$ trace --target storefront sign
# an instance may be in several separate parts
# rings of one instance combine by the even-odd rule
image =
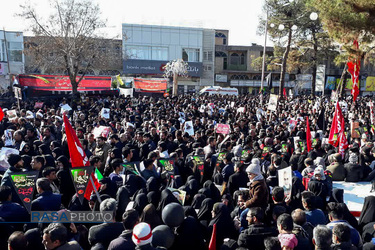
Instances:
[[[228,80],[228,79],[227,75],[224,75],[216,74],[215,79],[216,82],[227,82]]]
[[[164,73],[164,68],[163,68],[167,63],[167,61],[141,60],[128,59],[123,61],[123,70],[125,74],[152,74],[163,75]],[[187,66],[188,76],[196,77],[200,77],[202,73],[202,63],[200,62],[188,62],[188,68]]]

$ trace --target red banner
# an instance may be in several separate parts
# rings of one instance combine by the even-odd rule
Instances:
[[[40,90],[57,91],[71,91],[72,89],[69,77],[65,75],[19,75],[19,82],[21,86],[25,86],[32,87],[36,88]],[[84,76],[80,83],[79,82],[78,91],[82,91],[86,90],[94,91],[107,90],[111,88],[111,76]],[[76,78],[79,80],[79,77]]]
[[[230,130],[230,128],[228,124],[218,124],[216,129],[216,133],[220,133],[225,135],[229,134]]]
[[[135,89],[139,89],[145,91],[153,92],[158,91],[165,91],[167,88],[167,80],[165,79],[154,79],[150,80],[146,79],[134,78],[134,85]]]

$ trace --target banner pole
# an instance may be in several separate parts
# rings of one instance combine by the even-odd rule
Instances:
[[[102,202],[96,187],[93,180],[92,175],[90,175],[90,180],[93,187],[95,193],[100,204]]]

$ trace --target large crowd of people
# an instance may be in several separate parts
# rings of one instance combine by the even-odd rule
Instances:
[[[2,107],[5,115],[0,124],[0,149],[13,148],[13,152],[0,158],[3,172],[0,189],[0,249],[177,249],[304,249],[375,249],[375,197],[366,196],[359,220],[351,214],[343,197],[344,190],[334,188],[333,181],[359,182],[363,181],[372,182],[375,177],[375,151],[370,109],[371,97],[361,97],[353,104],[350,97],[341,98],[340,104],[345,121],[348,148],[343,152],[327,142],[337,102],[328,97],[297,96],[279,102],[276,111],[268,110],[267,96],[261,103],[259,95],[221,96],[181,95],[177,97],[155,98],[150,96],[134,97],[90,97],[84,95],[74,102],[66,99],[26,100],[19,105],[10,103],[8,107]],[[11,182],[11,174],[38,170],[34,196],[31,203],[31,211],[102,211],[113,212],[113,222],[93,223],[30,223],[30,213],[24,206]],[[79,200],[71,176],[71,161],[63,120],[64,114],[68,117],[91,165],[98,169],[102,176],[98,193],[92,192],[90,199]],[[279,171],[291,167],[292,179],[279,184]],[[161,159],[170,159],[175,163],[167,168],[161,163]],[[135,172],[123,167],[127,163],[135,163]],[[312,138],[308,140],[306,123],[308,117]],[[181,206],[185,212],[180,221],[177,212]],[[218,133],[219,124],[229,128]],[[177,190],[184,194],[182,199]],[[197,157],[202,160],[198,165]]]

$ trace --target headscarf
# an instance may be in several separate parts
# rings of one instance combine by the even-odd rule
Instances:
[[[208,187],[204,188],[206,187],[199,189],[198,194],[202,194],[206,196],[206,198],[212,198],[211,195],[211,191]]]
[[[184,209],[184,213],[185,217],[191,216],[192,217],[198,220],[198,218],[197,214],[195,210],[192,206],[184,206],[183,209]]]
[[[133,197],[134,195],[137,191],[146,187],[146,183],[144,179],[141,177],[136,175],[130,174],[128,176],[127,182],[126,180],[125,187],[127,188],[130,197]]]
[[[367,224],[375,221],[375,197],[373,196],[367,196],[364,201],[364,203],[359,220],[359,226],[361,230],[366,224]]]
[[[159,185],[158,181],[155,177],[151,177],[147,180],[146,184],[146,188],[148,193],[152,191],[154,191],[158,192],[159,190]]]
[[[52,155],[48,154],[46,155],[44,155],[45,161],[45,166],[48,167],[55,167],[56,165],[55,166],[55,161]]]
[[[64,154],[62,149],[59,147],[57,147],[53,149],[52,152],[53,153],[57,156],[53,157],[56,159],[60,156]]]
[[[198,181],[192,178],[192,179],[188,181],[186,185],[189,186],[189,187],[191,191],[191,195],[193,196],[198,193],[199,188],[199,184]]]
[[[148,201],[149,203],[154,205],[156,207],[158,206],[160,198],[160,192],[154,191],[152,191],[147,194]]]
[[[32,157],[26,154],[22,155],[21,157],[24,162],[23,168],[25,168],[27,170],[32,170],[31,164],[32,158]]]
[[[205,188],[209,188],[211,192],[211,196],[214,202],[219,202],[221,200],[221,196],[220,192],[213,182],[211,180],[207,180],[204,184],[203,187]]]
[[[223,244],[223,240],[226,238],[234,238],[235,236],[235,230],[234,226],[233,221],[230,216],[230,213],[226,205],[220,202],[214,204],[213,209],[215,215],[212,219],[209,224],[209,230],[212,230],[214,225],[216,224],[216,246],[219,247]]]
[[[199,210],[197,216],[198,214],[198,220],[201,221],[207,221],[207,222],[211,220],[212,218],[211,212],[214,204],[214,202],[211,198],[207,198],[205,199],[204,199]]]
[[[154,205],[153,204],[149,204],[145,206],[140,217],[140,222],[144,222],[149,224],[150,225],[152,229],[158,226],[158,225],[162,225],[163,223],[160,217],[157,213],[157,211]]]
[[[41,146],[40,144],[38,148],[40,148],[38,149],[42,151],[41,155],[42,153],[42,155],[51,154],[51,151],[49,147],[45,144],[41,144]]]
[[[157,208],[158,214],[161,215],[161,213],[165,206],[169,204],[174,202],[180,204],[176,197],[175,197],[169,189],[164,189],[161,194],[161,196],[159,204]]]
[[[200,209],[201,207],[201,205],[204,199],[207,198],[209,198],[204,195],[205,194],[196,194],[193,199],[191,206],[195,209]]]
[[[203,249],[207,248],[204,244],[204,234],[202,231],[201,226],[198,220],[191,216],[187,216],[182,223],[176,230],[176,234],[174,243],[175,249]]]
[[[57,158],[57,161],[61,162],[63,165],[63,169],[65,170],[69,170],[69,169],[71,166],[69,160],[66,156],[62,155],[61,156]]]
[[[122,221],[122,216],[125,211],[127,206],[130,201],[129,193],[128,193],[127,189],[123,186],[122,186],[117,190],[116,197],[117,204],[116,217],[116,221]]]
[[[134,209],[140,214],[141,214],[143,210],[148,203],[147,195],[143,193],[141,193],[137,195],[134,201],[133,208]]]

